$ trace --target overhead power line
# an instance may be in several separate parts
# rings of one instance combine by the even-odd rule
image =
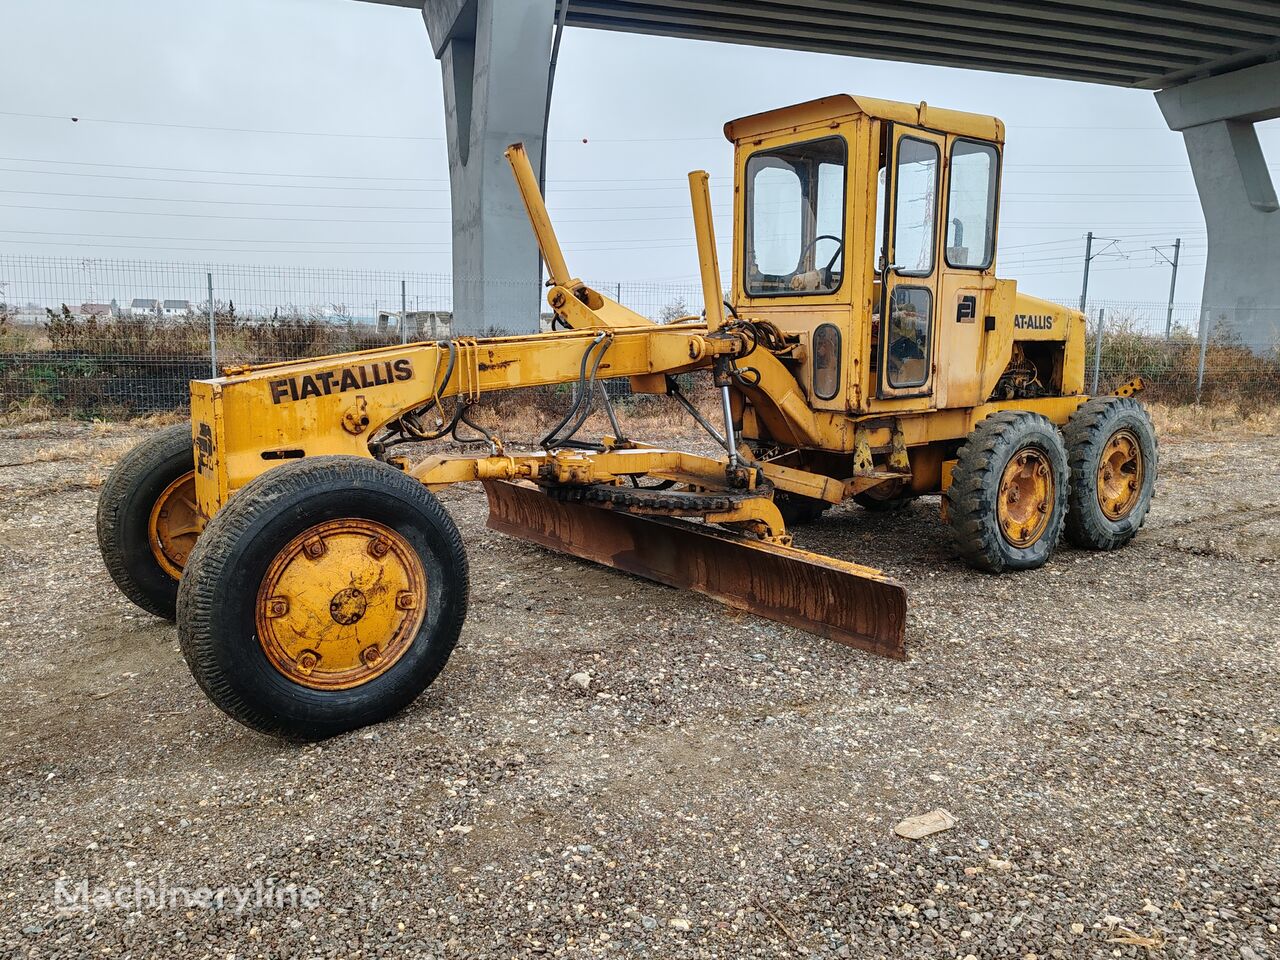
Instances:
[[[158,121],[85,116],[77,114],[47,114],[10,111],[0,111],[0,116],[23,119],[92,124],[102,124],[196,130],[224,133],[331,138],[390,140],[413,142],[444,142],[445,138],[402,134],[337,131],[295,130],[288,129],[232,127],[169,121]],[[1150,132],[1175,133],[1166,127],[1157,126],[1123,125],[1100,126],[1093,124],[1026,124],[1006,120],[1006,128],[1016,130],[1072,130],[1092,132]],[[583,143],[598,142],[626,143],[637,142],[725,142],[723,137],[714,135],[642,137],[588,137],[552,138],[552,142]]]
[[[0,157],[0,162],[40,163],[62,165],[105,167],[116,169],[154,170],[174,172],[202,173],[235,176],[263,176],[285,178],[365,180],[384,181],[400,181],[449,184],[448,178],[369,176],[338,174],[229,170],[189,167],[159,166],[88,161],[75,161],[38,158]],[[549,178],[548,183],[672,182],[677,180],[684,182],[685,176],[660,177],[568,178]],[[731,180],[728,176],[710,178],[714,180]]]
[[[166,237],[147,234],[143,235],[78,233],[71,231],[19,230],[0,229],[0,233],[24,235],[59,236],[94,239],[132,239],[183,242],[313,244],[322,245],[345,244],[357,246],[375,244],[398,246],[450,246],[451,240],[392,241],[383,239],[374,241],[338,240],[306,240],[294,238],[279,240],[260,238]],[[613,238],[601,240],[586,240],[572,241],[580,245],[598,246],[618,244],[646,244],[661,245],[674,242],[693,244],[693,238],[674,237],[664,238]]]
[[[145,176],[56,170],[31,170],[0,167],[0,173],[11,173],[47,176],[62,176],[135,181],[242,187],[255,187],[269,189],[288,189],[403,193],[414,192],[449,193],[449,187],[400,187],[308,184],[264,183]],[[683,187],[673,184],[668,186],[640,186],[624,185],[605,187],[595,186],[558,188],[557,192],[608,192],[657,191],[682,189],[687,190],[687,184]],[[732,185],[727,182],[711,184],[714,188],[723,189]]]

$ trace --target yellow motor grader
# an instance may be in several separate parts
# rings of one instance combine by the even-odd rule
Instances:
[[[507,151],[549,274],[547,299],[559,329],[536,335],[426,342],[298,361],[237,367],[191,385],[191,422],[153,435],[122,460],[101,491],[97,530],[106,565],[121,590],[144,610],[178,621],[181,648],[197,681],[217,706],[251,728],[292,738],[317,739],[384,719],[413,700],[440,672],[460,635],[468,600],[467,560],[458,530],[432,492],[463,481],[485,485],[492,529],[668,584],[700,591],[739,608],[889,657],[904,657],[905,589],[879,571],[796,549],[788,528],[848,499],[880,511],[938,492],[961,558],[983,571],[1025,570],[1045,564],[1063,533],[1075,546],[1110,551],[1130,541],[1146,518],[1156,476],[1156,440],[1148,415],[1132,396],[1084,396],[1085,319],[1080,313],[1024,294],[994,274],[1003,125],[992,117],[841,94],[735,120],[724,128],[735,149],[733,270],[728,299],[722,290],[705,172],[689,174],[705,312],[660,326],[610,299],[570,274],[521,145]],[[666,395],[704,428],[719,456],[673,450],[624,435],[601,381],[628,377],[633,393]],[[476,404],[499,390],[559,384],[574,386],[565,416],[532,453],[514,451],[483,421]],[[693,375],[711,378],[721,409],[709,417],[681,389]],[[408,454],[445,438],[484,444],[478,455]],[[582,429],[596,408],[609,415],[611,435],[585,439]]]

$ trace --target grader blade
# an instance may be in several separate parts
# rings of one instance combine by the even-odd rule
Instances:
[[[660,517],[642,516],[585,504],[567,503],[551,499],[532,484],[490,480],[484,483],[490,506],[489,528],[506,534],[678,588],[692,589],[733,606],[870,652],[904,660],[905,588],[877,570],[795,549],[745,538],[720,528]]]

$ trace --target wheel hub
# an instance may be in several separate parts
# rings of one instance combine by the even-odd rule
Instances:
[[[152,507],[148,521],[148,540],[153,555],[159,565],[175,580],[179,579],[198,537],[205,525],[205,519],[200,513],[196,503],[195,476],[193,471],[184,474],[173,481],[163,490]]]
[[[1112,521],[1123,519],[1133,510],[1139,500],[1143,482],[1144,470],[1141,448],[1135,434],[1128,430],[1120,430],[1110,437],[1102,452],[1099,462],[1097,482],[1097,495],[1099,504],[1105,516]]]
[[[1047,528],[1055,499],[1055,486],[1052,468],[1046,454],[1037,448],[1030,447],[1017,451],[1002,473],[997,506],[997,516],[1002,536],[1014,547],[1022,548],[1030,546],[1037,542]]]
[[[277,554],[261,584],[256,604],[256,621],[260,644],[273,666],[292,681],[316,689],[345,689],[365,684],[392,667],[412,644],[426,614],[427,576],[417,552],[401,534],[375,521],[350,518],[324,522],[297,536]]]
[[[362,591],[354,587],[348,587],[335,594],[330,603],[330,614],[335,623],[342,625],[350,625],[356,623],[363,617],[367,607],[367,598]]]

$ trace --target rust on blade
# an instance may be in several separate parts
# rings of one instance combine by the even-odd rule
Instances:
[[[641,516],[584,504],[553,501],[532,484],[490,480],[484,483],[490,504],[490,529],[672,586],[696,590],[732,606],[883,656],[905,660],[904,639],[906,588],[875,569],[740,536],[720,528],[660,517]]]

